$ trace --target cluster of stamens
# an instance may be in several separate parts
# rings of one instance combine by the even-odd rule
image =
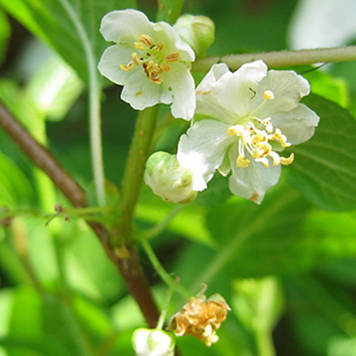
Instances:
[[[294,155],[293,153],[288,157],[281,157],[277,152],[273,151],[273,148],[270,142],[276,142],[284,148],[291,146],[286,137],[279,128],[274,128],[269,118],[261,119],[250,114],[247,123],[243,125],[235,125],[228,128],[228,135],[240,137],[238,145],[238,156],[236,162],[237,167],[244,168],[248,167],[250,163],[250,159],[246,158],[246,151],[257,162],[262,163],[265,167],[269,167],[269,157],[271,158],[274,166],[278,166],[279,164],[288,165],[292,163],[294,159]],[[264,94],[264,100],[261,106],[268,100],[274,100],[274,94],[268,90]]]
[[[171,68],[170,69],[169,63],[171,63],[179,61],[180,57],[178,52],[171,53],[165,56],[162,51],[164,47],[163,43],[158,42],[154,42],[150,36],[146,34],[139,35],[139,40],[133,44],[138,51],[138,53],[134,52],[132,53],[131,58],[132,59],[127,65],[123,64],[120,65],[120,68],[125,71],[130,71],[136,66],[142,66],[143,69],[148,79],[154,83],[158,84],[162,84],[162,79],[160,75],[165,72],[169,72]]]

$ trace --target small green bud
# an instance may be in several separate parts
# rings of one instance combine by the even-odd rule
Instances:
[[[137,355],[138,356],[174,356],[175,340],[173,334],[163,331],[164,330],[139,328],[134,331],[132,338],[133,347]]]
[[[195,16],[187,14],[179,17],[177,21],[173,27],[177,31],[181,38],[191,46],[195,52],[198,57],[204,55],[206,50],[211,46],[214,41],[215,37],[215,26],[213,21],[209,17],[203,16]]]
[[[197,195],[197,192],[192,190],[192,176],[191,171],[180,166],[176,158],[176,155],[172,155],[166,152],[159,151],[151,155],[147,161],[144,179],[146,184],[150,187],[155,194],[160,196],[163,199],[168,202],[180,203],[181,204],[187,203],[195,199]]]

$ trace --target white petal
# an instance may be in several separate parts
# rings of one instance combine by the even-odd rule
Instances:
[[[169,72],[162,75],[163,82],[163,86],[169,90],[167,91],[171,91],[171,97],[172,105],[171,107],[172,115],[177,118],[182,118],[186,120],[190,120],[194,116],[196,102],[195,99],[195,85],[194,80],[189,70],[184,63],[173,63]],[[162,94],[162,103],[165,98],[165,91]]]
[[[215,171],[222,163],[227,149],[233,143],[236,138],[229,136],[227,132],[229,126],[227,124],[213,120],[201,120],[193,125],[187,132],[187,134],[181,136],[178,146],[177,158],[181,166],[191,170],[193,175],[192,189],[198,191],[204,190],[207,186],[207,182],[212,178]]]
[[[223,121],[231,124],[235,123],[236,119],[235,115],[220,104],[219,100],[220,80],[223,77],[230,77],[232,74],[225,63],[221,63],[219,64],[214,64],[206,75],[202,80],[198,86],[196,90],[196,94],[197,104],[196,113]]]
[[[257,88],[262,79],[267,75],[267,66],[263,61],[259,60],[249,63],[243,65],[229,77],[225,77],[221,78],[221,88],[219,94],[219,100],[222,106],[242,117],[251,112],[255,100]]]
[[[139,110],[143,110],[144,108],[152,106],[160,102],[161,85],[154,83],[149,80],[141,67],[136,67],[132,71],[128,72],[131,74],[126,82],[121,94],[121,99],[130,104],[134,109]]]
[[[173,53],[178,51],[180,54],[180,60],[187,62],[193,62],[195,59],[195,55],[193,49],[185,42],[180,38],[178,34],[174,29],[174,28],[167,23],[163,22],[159,22],[153,25],[153,29],[155,34],[154,36],[165,45],[164,50],[166,54]]]
[[[306,105],[302,104],[298,104],[293,110],[286,112],[277,113],[271,116],[271,120],[272,124],[275,128],[279,128],[282,132],[287,138],[288,142],[294,144],[298,144],[306,141],[313,136],[315,129],[319,121],[319,117],[313,110],[309,109]]]
[[[261,163],[255,162],[251,156],[250,161],[250,165],[246,168],[239,168],[236,166],[237,150],[237,146],[235,146],[229,152],[232,170],[232,174],[229,179],[229,187],[232,193],[243,198],[245,198],[259,204],[263,199],[265,193],[269,188],[277,183],[279,179],[281,171],[281,165],[273,166],[271,159],[270,164],[268,168]]]
[[[125,71],[120,68],[121,64],[127,65],[131,60],[131,56],[133,49],[129,46],[125,44],[121,44],[115,45],[106,48],[99,62],[98,69],[101,74],[106,77],[113,82],[120,85],[124,85],[128,79],[132,75],[132,71]]]
[[[274,96],[274,100],[268,100],[256,113],[257,116],[268,117],[277,112],[284,111],[288,111],[294,108],[301,98],[309,94],[310,90],[310,86],[307,80],[293,71],[280,71],[270,70],[265,78],[261,81],[257,91],[256,97],[262,101],[264,92],[268,90],[273,92]]]
[[[110,12],[103,17],[100,28],[100,32],[101,32],[106,41],[112,41],[117,43],[122,42],[128,42],[137,41],[139,36],[142,34],[151,34],[153,27],[153,23],[150,22],[144,13],[133,9],[127,9],[125,10],[117,10]]]

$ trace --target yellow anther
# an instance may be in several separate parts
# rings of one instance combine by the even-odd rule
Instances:
[[[170,67],[168,66],[166,62],[163,62],[160,67],[162,70],[162,71],[167,72],[171,71],[170,70]]]
[[[166,62],[175,62],[179,61],[180,55],[178,52],[174,52],[176,53],[171,53],[166,56],[165,59]]]
[[[250,162],[250,160],[246,159],[240,155],[239,155],[236,161],[236,166],[239,168],[247,168],[249,166]]]
[[[120,64],[120,68],[125,71],[129,71],[133,69],[135,65],[134,63],[129,63],[127,66],[123,64]]]
[[[134,63],[138,66],[140,65],[140,63],[138,58],[137,53],[133,52],[135,53],[132,53],[131,57]]]
[[[287,142],[287,139],[285,135],[283,135],[279,129],[276,129],[275,133],[270,138],[270,140],[278,140],[280,142],[281,146],[285,148],[291,146],[291,144]]]
[[[274,93],[270,90],[266,90],[264,93],[264,99],[267,100],[273,100],[275,98]]]
[[[233,127],[229,127],[227,131],[228,133],[228,135],[233,136],[237,135],[237,130]]]
[[[283,165],[289,165],[293,163],[294,159],[294,153],[291,153],[289,157],[285,158],[287,157],[280,157],[280,163]]]
[[[134,44],[135,48],[143,51],[146,50],[145,46],[140,42],[134,42]]]
[[[154,43],[152,39],[149,35],[145,34],[143,34],[139,36],[139,41],[146,45],[149,49],[150,48],[152,47]]]

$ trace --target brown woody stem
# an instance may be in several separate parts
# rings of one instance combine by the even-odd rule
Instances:
[[[18,145],[21,149],[53,182],[71,203],[75,207],[81,208],[87,206],[86,193],[82,188],[48,151],[45,147],[38,143],[28,132],[23,126],[7,109],[0,101],[0,125],[3,129]],[[87,221],[89,225],[101,242],[107,255],[119,270],[124,280],[129,291],[139,306],[145,318],[148,325],[153,328],[157,323],[159,313],[138,260],[138,256],[135,246],[128,247],[128,257],[121,258],[116,255],[110,243],[110,233],[103,224]]]

